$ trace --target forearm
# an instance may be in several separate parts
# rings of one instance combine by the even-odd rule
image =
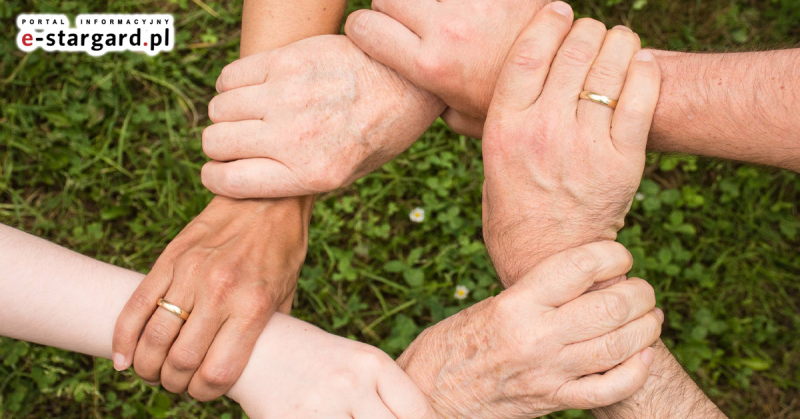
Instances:
[[[338,33],[346,4],[346,0],[297,0],[288,2],[279,0],[245,0],[242,21],[242,31],[240,53],[241,57],[268,50],[278,48],[303,39],[318,35]]]
[[[662,74],[661,94],[649,140],[649,147],[654,150],[702,155],[775,166],[800,171],[800,135],[796,123],[800,118],[800,76],[796,70],[800,65],[800,48],[776,51],[708,54],[656,51]]]
[[[697,419],[714,419],[726,417],[704,394],[700,388],[696,385],[670,353],[668,349],[659,341],[655,346],[655,359],[651,367],[651,374],[644,387],[634,396],[624,401],[605,408],[595,409],[592,413],[599,419],[665,419],[674,418]]]
[[[344,12],[345,0],[301,0],[290,2],[271,0],[245,0],[242,21],[242,31],[240,53],[242,57],[271,49],[278,48],[309,37],[337,32]],[[214,198],[212,205],[225,206],[233,218],[239,211],[252,211],[246,207],[256,204],[270,211],[298,211],[305,220],[306,226],[310,221],[310,216],[315,200],[315,196],[279,199],[255,199],[238,201],[219,196]],[[291,299],[281,303],[280,311],[288,312],[291,306]]]
[[[111,355],[111,343],[116,318],[144,275],[100,262],[4,225],[0,225],[0,265],[3,269],[0,279],[0,335],[109,359]],[[271,343],[282,342],[284,333],[302,333],[314,328],[309,325],[281,314],[275,314],[259,338],[254,354],[239,381],[227,394],[241,403],[248,397],[258,397],[247,393],[245,384],[258,378],[253,376],[265,358],[261,356],[272,349]]]

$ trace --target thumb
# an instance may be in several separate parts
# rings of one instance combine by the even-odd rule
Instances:
[[[558,307],[567,303],[587,292],[596,283],[619,277],[626,274],[632,268],[633,258],[629,251],[619,243],[608,241],[587,244],[558,253],[542,261],[527,274],[515,285],[509,291],[519,287],[535,296],[536,302],[542,305],[552,307]]]
[[[425,89],[425,80],[421,78],[416,63],[416,58],[421,48],[421,39],[403,24],[385,14],[376,11],[363,9],[352,13],[348,18],[345,25],[345,33],[359,48],[375,60],[396,71],[408,79],[417,86]]]

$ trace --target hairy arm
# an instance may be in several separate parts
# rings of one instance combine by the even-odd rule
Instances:
[[[663,344],[659,341],[653,347],[655,351],[655,357],[650,371],[650,375],[643,388],[633,396],[623,401],[607,407],[593,410],[592,413],[599,419],[665,419],[674,418],[697,419],[718,419],[726,417],[692,380]]]
[[[800,120],[800,76],[796,70],[800,65],[800,48],[761,52],[708,54],[655,51],[663,74],[661,94],[650,136],[649,148],[660,151],[695,154],[776,166],[800,172],[800,138],[796,121]]]

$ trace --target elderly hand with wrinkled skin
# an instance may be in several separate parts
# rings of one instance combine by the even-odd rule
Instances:
[[[634,394],[646,381],[654,353],[650,346],[659,338],[664,313],[655,308],[654,291],[648,283],[640,279],[622,280],[603,290],[585,293],[593,284],[623,277],[631,267],[632,257],[622,245],[612,242],[597,242],[562,252],[547,259],[525,274],[519,282],[496,297],[485,300],[445,320],[423,332],[398,359],[398,363],[422,390],[441,417],[452,419],[527,419],[570,408],[585,409],[613,404]]]
[[[454,130],[480,139],[487,110],[494,93],[497,79],[507,55],[517,37],[538,11],[553,0],[372,0],[372,10],[357,10],[349,16],[344,31],[359,47],[373,58],[395,70],[418,86],[438,96],[450,107],[441,116]]]
[[[214,123],[203,132],[203,150],[213,161],[202,167],[203,184],[214,193],[234,198],[260,198],[298,196],[327,192],[349,184],[397,156],[415,142],[445,107],[440,100],[410,84],[407,80],[366,55],[345,36],[328,35],[310,38],[282,48],[243,58],[225,67],[217,82],[218,95],[209,103],[209,117]]]
[[[525,418],[567,408],[610,405],[631,395],[648,379],[646,370],[622,377],[618,372],[652,363],[654,352],[650,347],[659,336],[664,314],[654,308],[653,290],[643,279],[623,279],[633,260],[621,245],[607,241],[617,234],[643,171],[646,136],[658,97],[660,74],[651,55],[640,53],[637,36],[621,28],[607,32],[601,23],[586,19],[573,23],[573,14],[567,3],[557,2],[543,8],[520,35],[506,60],[489,110],[483,147],[486,180],[484,186],[484,234],[489,252],[503,282],[511,287],[494,299],[482,302],[423,332],[398,361],[444,417],[456,418]],[[617,111],[577,98],[584,88],[620,98]],[[550,314],[571,306],[581,313],[544,320]],[[596,349],[568,350],[570,341],[587,343],[593,341]],[[613,68],[615,72],[590,71],[598,66]],[[585,328],[591,332],[591,337],[576,329]],[[585,293],[601,284],[603,289]]]

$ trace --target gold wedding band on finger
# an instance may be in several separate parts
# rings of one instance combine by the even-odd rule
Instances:
[[[588,100],[608,107],[612,109],[615,109],[618,103],[618,101],[607,96],[596,93],[589,91],[583,91],[579,95],[580,99]]]
[[[157,302],[158,306],[166,310],[184,320],[188,320],[190,313],[169,302],[162,298]]]

